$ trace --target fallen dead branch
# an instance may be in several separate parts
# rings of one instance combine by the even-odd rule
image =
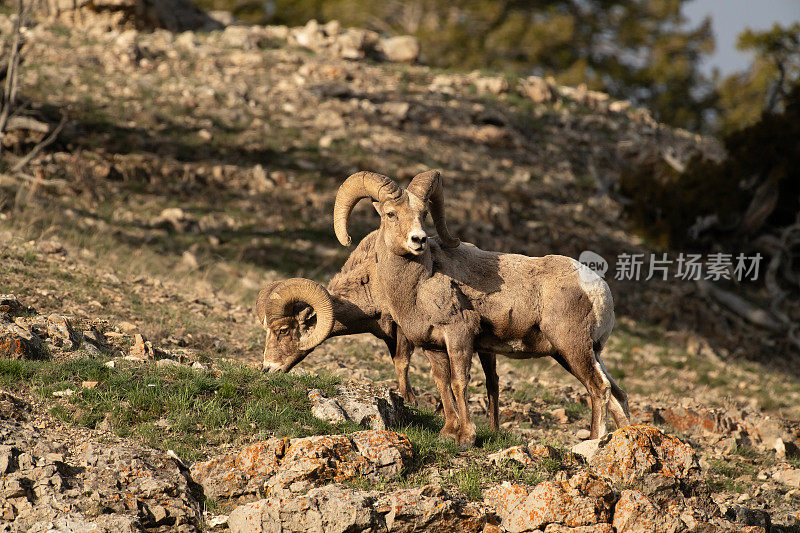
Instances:
[[[18,172],[46,147],[53,142],[66,124],[66,115],[62,114],[60,122],[48,136],[34,147],[30,152],[15,163],[11,170],[13,172]]]

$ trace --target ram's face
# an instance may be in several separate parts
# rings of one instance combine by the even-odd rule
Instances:
[[[293,316],[277,318],[265,325],[266,335],[263,365],[264,369],[270,372],[287,372],[305,358],[311,350],[300,349],[301,338],[312,329],[315,318],[308,307],[308,312],[300,313],[297,317]]]
[[[400,198],[387,200],[376,205],[376,209],[381,217],[381,224],[385,241],[390,251],[398,255],[412,255],[417,256],[423,254],[428,246],[428,236],[423,226],[424,221],[427,214],[427,208],[424,202],[411,193],[404,192]]]

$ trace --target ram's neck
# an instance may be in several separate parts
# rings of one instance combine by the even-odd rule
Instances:
[[[384,238],[378,238],[377,249],[377,262],[375,270],[375,285],[382,302],[386,306],[394,321],[398,323],[412,342],[422,341],[423,330],[416,331],[416,323],[426,321],[415,315],[415,311],[418,301],[418,292],[420,285],[431,276],[431,268],[432,262],[430,250],[419,256],[406,255],[402,256],[392,253],[385,244]]]
[[[334,317],[334,325],[329,337],[331,337],[369,332],[374,334],[377,321],[377,317],[373,314],[371,314],[343,296],[332,294]]]

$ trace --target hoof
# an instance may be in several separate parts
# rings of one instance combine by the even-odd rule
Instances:
[[[411,405],[415,407],[418,407],[417,400],[416,396],[410,392],[403,396],[404,403],[407,405]]]
[[[438,440],[441,442],[450,442],[457,443],[457,439],[456,435],[452,434],[439,433]]]
[[[460,450],[465,451],[470,449],[474,447],[474,440],[465,440],[467,441],[458,442],[458,446]]]
[[[474,432],[471,432],[467,434],[462,434],[458,435],[457,442],[460,449],[465,450],[472,448],[475,444],[476,440],[476,436]]]

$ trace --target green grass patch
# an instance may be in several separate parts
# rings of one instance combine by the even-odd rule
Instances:
[[[178,367],[159,368],[151,365],[122,364],[110,369],[99,361],[85,357],[64,362],[0,360],[0,385],[17,387],[23,382],[53,404],[49,412],[59,419],[92,428],[106,422],[118,436],[132,436],[157,449],[173,449],[186,459],[195,460],[205,456],[211,446],[248,441],[272,435],[294,437],[328,433],[347,433],[361,428],[353,424],[331,424],[313,417],[307,395],[308,388],[318,388],[331,395],[339,379],[330,376],[270,374],[236,363],[220,364],[221,373]],[[76,391],[72,396],[56,399],[52,392],[69,389]],[[85,389],[80,386],[83,381],[99,381],[95,388]]]
[[[482,488],[483,484],[489,481],[484,465],[471,462],[467,467],[457,470],[445,479],[445,484],[457,487],[461,493],[471,500],[478,500],[482,499]]]

